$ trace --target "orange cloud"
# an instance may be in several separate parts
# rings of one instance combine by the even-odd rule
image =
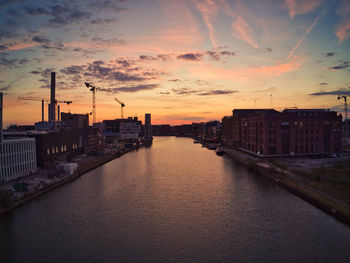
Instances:
[[[250,81],[261,78],[269,78],[277,77],[286,73],[299,69],[302,65],[303,59],[297,59],[295,58],[285,63],[281,63],[276,65],[263,66],[257,67],[251,67],[232,69],[227,69],[219,68],[208,65],[204,65],[200,67],[193,67],[188,69],[191,74],[202,79],[225,80],[233,81],[238,82],[245,82]]]
[[[3,51],[8,51],[19,50],[28,48],[37,46],[40,44],[36,43],[22,43],[18,44],[15,45],[11,46],[10,46],[5,50]]]

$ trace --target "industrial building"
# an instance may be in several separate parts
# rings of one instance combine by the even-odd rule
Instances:
[[[37,165],[41,167],[46,167],[55,161],[68,161],[78,154],[84,153],[83,142],[83,135],[81,131],[77,130],[67,130],[65,131],[50,132],[42,131],[11,132],[5,132],[4,135],[5,138],[17,137],[18,138],[32,138],[35,140],[36,144]]]
[[[13,138],[5,139],[3,136],[3,125],[2,121],[3,107],[3,93],[0,93],[0,181],[2,182],[28,175],[36,171],[37,167],[36,160],[36,145],[34,139],[26,138]]]
[[[224,143],[241,149],[256,155],[264,156],[315,155],[337,154],[341,152],[342,125],[341,121],[342,117],[333,111],[321,109],[287,109],[281,112],[270,109],[262,110],[233,110],[233,117],[224,117],[223,121],[224,131]]]
[[[126,119],[104,120],[102,124],[103,135],[105,136],[106,140],[106,142],[111,143],[113,143],[119,140],[130,142],[139,142],[141,139],[141,131],[142,123],[143,122],[139,121],[137,117],[129,117]]]

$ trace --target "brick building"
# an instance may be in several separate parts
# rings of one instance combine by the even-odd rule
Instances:
[[[332,154],[340,153],[341,149],[341,116],[335,112],[321,109],[287,109],[282,112],[272,110],[256,111],[246,116],[241,118],[241,131],[240,148],[256,154],[267,155],[309,155]]]
[[[341,150],[341,144],[342,130],[341,115],[337,115],[337,112],[321,109],[287,109],[281,112],[271,109],[246,109],[242,110],[233,110],[233,115],[222,118],[223,130],[223,141],[226,145],[239,148],[258,155],[307,155],[338,154]]]

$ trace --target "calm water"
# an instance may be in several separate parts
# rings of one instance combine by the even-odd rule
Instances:
[[[350,228],[334,219],[266,179],[250,173],[227,157],[221,157],[186,138],[162,137],[155,139],[151,148],[144,148],[126,155],[88,173],[77,180],[39,198],[0,218],[0,262],[234,262],[350,262]]]

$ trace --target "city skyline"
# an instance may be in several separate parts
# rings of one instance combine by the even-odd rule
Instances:
[[[231,115],[233,108],[271,108],[282,109],[287,107],[310,108],[327,108],[341,112],[343,108],[343,101],[337,100],[337,94],[350,95],[349,78],[350,59],[349,54],[350,2],[313,0],[307,1],[288,0],[284,1],[229,1],[223,0],[185,1],[114,1],[1,1],[0,6],[0,91],[4,93],[4,126],[11,124],[30,124],[41,120],[41,105],[37,102],[17,102],[17,96],[29,96],[49,99],[50,73],[55,70],[57,77],[57,99],[74,101],[69,105],[61,105],[61,112],[86,113],[91,112],[91,93],[84,85],[85,81],[96,86],[97,121],[120,118],[120,106],[113,98],[117,98],[125,103],[124,116],[142,116],[147,112],[152,113],[152,124],[179,124],[220,119],[225,115]]]

